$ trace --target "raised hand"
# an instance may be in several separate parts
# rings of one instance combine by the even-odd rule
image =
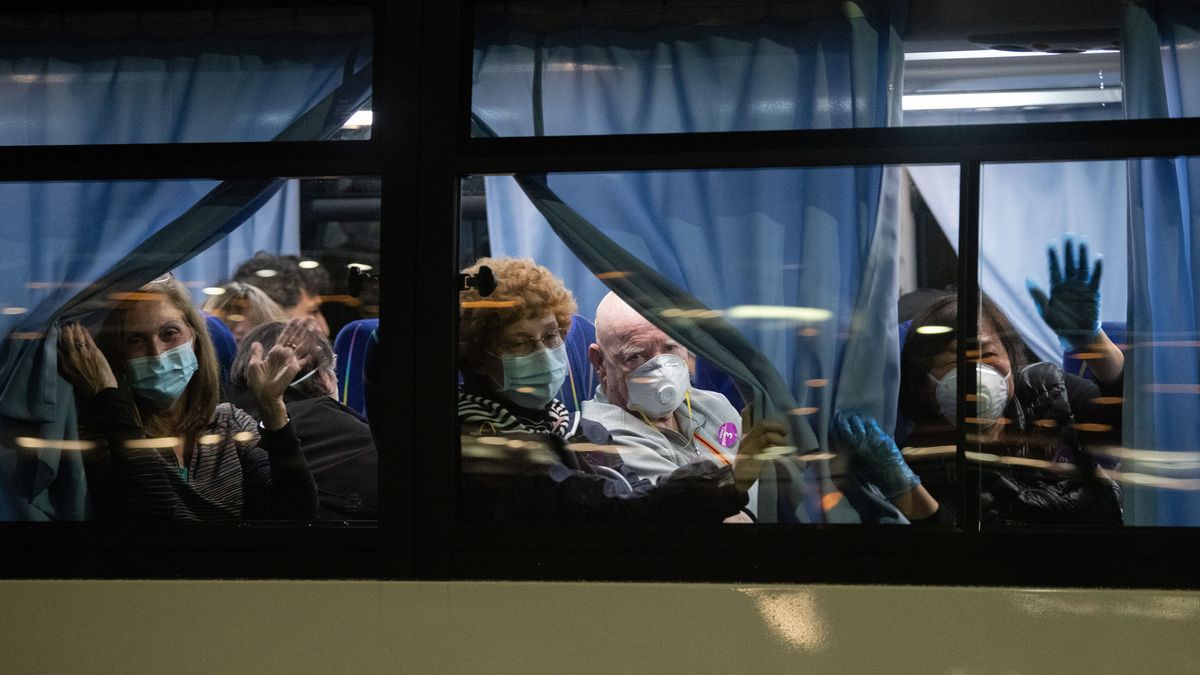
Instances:
[[[1100,293],[1099,288],[1102,270],[1102,261],[1098,256],[1093,267],[1089,268],[1086,243],[1079,242],[1076,258],[1074,240],[1067,236],[1063,246],[1064,266],[1060,269],[1057,252],[1052,244],[1048,250],[1050,279],[1050,290],[1049,297],[1034,281],[1026,280],[1027,288],[1044,320],[1064,342],[1064,347],[1073,350],[1081,349],[1094,342],[1100,331]]]
[[[739,444],[737,456],[734,463],[734,478],[739,490],[746,493],[758,478],[762,468],[762,453],[770,447],[787,446],[787,429],[783,424],[767,420],[763,420],[755,424],[751,424],[753,416],[752,406],[748,405],[742,412],[742,427],[744,434]]]
[[[851,412],[837,412],[832,420],[831,431],[835,442],[849,452],[851,468],[860,474],[862,478],[878,487],[889,500],[911,490],[920,485],[920,480],[907,464],[891,436],[882,430],[874,419]]]
[[[59,357],[58,362],[59,371],[72,385],[76,390],[89,396],[94,395],[104,389],[117,387],[117,381],[109,363],[94,341],[89,331],[75,322],[61,325],[59,333],[58,348]]]
[[[263,345],[258,342],[251,343],[246,375],[248,385],[258,401],[263,423],[268,429],[278,429],[286,424],[287,418],[282,396],[308,358],[315,345],[316,324],[313,320],[296,318],[290,320],[281,332],[275,343],[265,354]]]

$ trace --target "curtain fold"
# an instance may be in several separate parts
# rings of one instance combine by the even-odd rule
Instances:
[[[1200,161],[1195,157],[1129,160],[1129,302],[1128,327],[1132,345],[1126,360],[1124,425],[1126,446],[1140,450],[1197,452],[1200,429],[1197,401],[1200,383],[1200,351],[1194,347],[1200,327],[1200,305],[1197,298],[1200,275]],[[1200,8],[1178,3],[1147,2],[1126,4],[1123,11],[1123,64],[1128,118],[1200,117],[1200,95],[1190,78],[1200,71]],[[1135,485],[1126,493],[1127,524],[1200,526],[1200,501],[1194,491]],[[1127,462],[1126,471],[1158,475],[1171,467],[1170,479],[1200,479],[1200,471],[1180,471],[1170,463]]]
[[[57,373],[57,322],[102,306],[109,293],[131,290],[188,260],[246,221],[285,184],[278,179],[214,181],[8,184],[0,194],[7,215],[2,234],[24,246],[31,255],[12,264],[22,268],[0,280],[0,303],[23,307],[25,313],[3,316],[6,339],[0,352],[0,494],[7,503],[10,518],[18,520],[72,520],[89,517],[80,451],[30,447],[22,439],[76,439],[72,388]],[[292,106],[285,111],[272,107],[273,140],[314,140],[330,137],[370,95],[372,65],[359,36],[350,36],[310,63],[289,62],[288,67],[309,71],[287,96],[279,95],[273,106]],[[225,88],[214,106],[172,108],[164,123],[174,124],[180,135],[169,140],[198,140],[186,134],[188,114],[224,115],[231,106],[254,105],[273,77],[270,69],[260,70],[256,60],[245,81]],[[135,102],[121,98],[87,98],[84,91],[61,112],[82,124],[91,110],[105,111],[95,116],[109,120],[101,137],[104,142],[140,142],[139,120],[130,117],[120,124],[108,114]],[[262,132],[259,115],[247,115],[251,128],[220,128],[221,140],[250,140]],[[162,86],[185,87],[197,81],[191,66],[178,73],[161,74]],[[239,72],[225,68],[224,81],[238,82]],[[296,45],[298,55],[312,55],[314,46]],[[129,75],[113,64],[106,64],[116,78]],[[248,100],[237,100],[238,91],[252,94]]]
[[[727,170],[500,177],[486,179],[489,231],[493,255],[531,256],[563,278],[588,317],[609,287],[688,347],[759,393],[759,411],[785,414],[794,424],[800,450],[823,447],[831,410],[847,406],[892,424],[897,386],[895,174],[880,167],[838,167],[816,169]],[[640,32],[576,29],[540,35],[485,25],[477,39],[473,108],[482,134],[530,135],[540,118],[544,135],[715,131],[883,126],[898,119],[902,43],[884,14],[862,12],[856,3],[841,3],[841,14],[795,23],[762,23],[720,29],[672,26]],[[888,518],[864,491],[850,487],[846,494],[861,509],[821,499],[835,490],[828,469],[824,465],[787,476],[764,476],[763,485],[788,485],[791,495],[760,491],[760,518],[807,522]],[[765,320],[726,310],[761,305],[801,310],[800,319]],[[794,473],[799,463],[780,463],[768,470]]]

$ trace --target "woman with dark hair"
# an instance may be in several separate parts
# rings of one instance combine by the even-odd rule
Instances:
[[[220,386],[216,359],[205,320],[192,303],[187,288],[169,274],[121,297],[101,325],[96,341],[84,326],[68,323],[61,328],[59,343],[60,371],[73,384],[81,403],[81,431],[97,435],[98,446],[86,454],[90,493],[103,518],[138,520],[310,519],[316,514],[317,492],[284,407],[283,395],[310,347],[303,331],[289,328],[271,347],[253,344],[247,379],[262,413],[261,423],[228,403],[218,403]]]
[[[976,365],[976,417],[967,418],[968,441],[981,453],[995,458],[978,466],[980,515],[987,524],[1026,524],[1117,525],[1122,524],[1121,489],[1097,463],[1087,446],[1093,442],[1120,442],[1123,354],[1099,327],[1099,261],[1089,270],[1084,246],[1076,260],[1071,240],[1065,245],[1066,273],[1060,273],[1055,251],[1050,252],[1051,291],[1049,296],[1030,283],[1030,292],[1044,320],[1076,353],[1085,350],[1098,384],[1063,372],[1058,365],[1046,362],[1030,363],[1029,352],[1003,311],[985,295],[981,297],[978,344],[967,352]],[[851,461],[877,485],[892,486],[890,493],[909,488],[922,499],[892,500],[913,522],[952,524],[960,484],[955,450],[958,414],[956,321],[958,308],[956,294],[945,293],[928,301],[912,319],[901,354],[899,413],[913,428],[900,430],[901,441],[916,450],[902,456],[893,439],[871,420],[849,413],[835,416],[832,430],[835,440],[851,451]]]
[[[1119,402],[1122,386],[1123,355],[1101,330],[1086,337],[1099,384],[1077,377],[1048,362],[1030,363],[1029,352],[1006,316],[987,296],[981,298],[977,372],[977,418],[968,420],[970,437],[982,453],[998,456],[998,460],[980,467],[980,499],[983,521],[995,524],[1080,524],[1111,525],[1122,524],[1121,487],[1106,475],[1088,450],[1088,443],[1119,442],[1121,415]],[[914,447],[947,446],[956,443],[957,344],[952,330],[957,318],[957,297],[947,294],[930,302],[913,318],[901,355],[900,413],[914,426],[903,442]],[[909,456],[909,464],[940,505],[938,521],[950,522],[958,476],[953,455]]]

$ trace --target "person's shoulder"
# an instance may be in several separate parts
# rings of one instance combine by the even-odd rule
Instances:
[[[731,417],[740,421],[740,414],[725,395],[720,392],[693,388],[690,395],[694,406],[702,406],[718,416],[724,418]]]

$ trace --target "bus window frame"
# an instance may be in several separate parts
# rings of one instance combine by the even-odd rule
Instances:
[[[521,173],[958,163],[962,190],[959,269],[960,307],[973,307],[978,287],[979,174],[982,163],[1200,155],[1200,118],[866,129],[474,139],[469,132],[473,3],[424,0],[396,4],[373,0],[376,65],[372,138],[357,141],[0,148],[0,180],[98,180],[377,174],[382,180],[381,297],[387,347],[381,351],[382,407],[395,413],[377,421],[381,514],[376,527],[147,525],[103,523],[0,523],[0,547],[9,577],[326,578],[564,580],[772,583],[844,583],[1153,588],[1200,587],[1189,552],[1200,537],[1200,528],[1027,528],[985,531],[968,519],[949,529],[885,526],[573,526],[464,524],[457,517],[458,441],[454,402],[458,198],[461,176]],[[326,3],[266,1],[188,3],[184,6],[283,7]],[[960,312],[956,332],[963,349],[976,336],[972,312]],[[960,353],[960,381],[969,387],[975,375]],[[104,7],[141,8],[150,4],[129,1]]]

